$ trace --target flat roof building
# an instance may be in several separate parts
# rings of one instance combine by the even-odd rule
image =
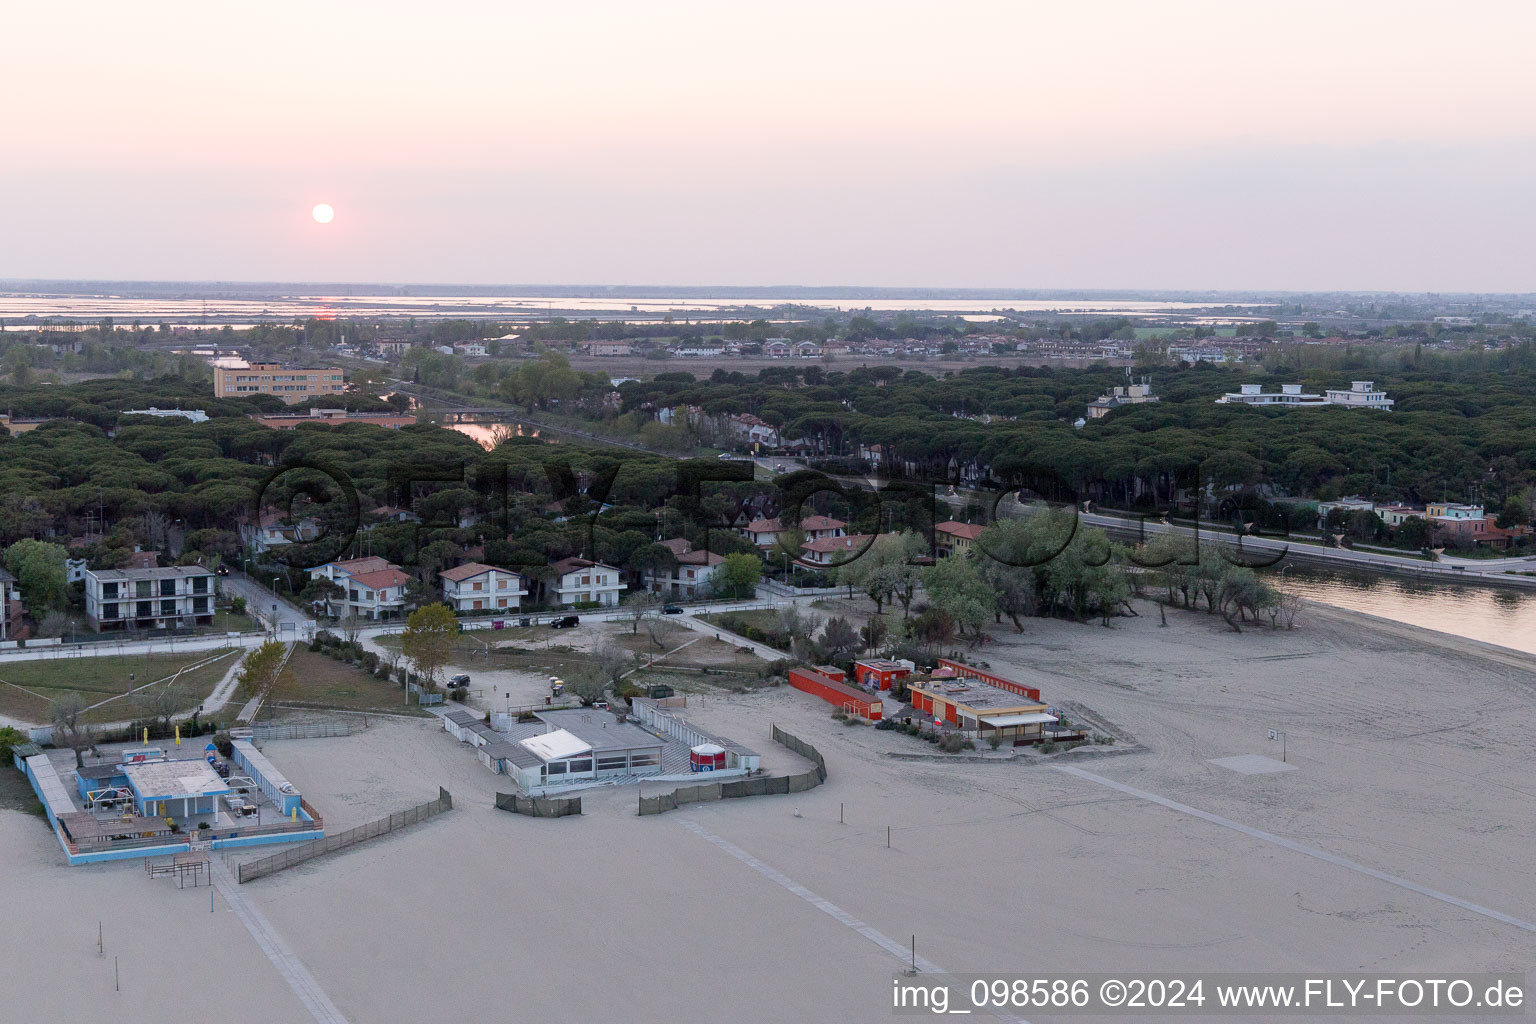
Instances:
[[[86,570],[83,575],[86,611],[89,622],[95,630],[150,629],[212,624],[216,589],[214,571],[198,565],[113,570]]]
[[[260,394],[270,394],[281,398],[285,403],[293,404],[313,398],[341,394],[344,390],[344,371],[338,367],[312,368],[286,368],[278,363],[252,363],[246,367],[229,368],[214,366],[214,397],[219,398],[237,398]]]

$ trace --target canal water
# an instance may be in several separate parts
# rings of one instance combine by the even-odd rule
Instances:
[[[1534,654],[1536,654],[1536,593],[1503,588],[1432,584],[1405,578],[1319,570],[1298,571],[1292,568],[1281,579],[1271,578],[1271,583],[1313,601]]]

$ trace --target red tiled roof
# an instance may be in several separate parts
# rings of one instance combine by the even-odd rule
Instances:
[[[366,556],[368,557],[357,558],[339,561],[332,563],[334,568],[353,576],[363,573],[374,572],[389,568],[397,568],[387,560],[378,556]]]
[[[752,520],[744,527],[745,531],[752,533],[776,533],[785,532],[778,518]]]
[[[458,582],[463,581],[496,569],[498,567],[476,562],[471,562],[439,573],[440,577]]]
[[[947,521],[934,526],[935,531],[966,539],[975,540],[980,536],[984,529],[982,525],[961,523],[957,521]]]
[[[833,518],[818,515],[801,519],[800,528],[804,531],[811,531],[831,529],[839,529],[844,527],[848,524]]]
[[[402,586],[410,582],[413,577],[398,568],[391,567],[352,575],[351,580],[358,585],[375,590],[393,586]]]

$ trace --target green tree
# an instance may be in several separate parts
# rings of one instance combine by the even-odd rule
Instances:
[[[64,546],[25,538],[5,549],[4,565],[15,578],[34,620],[41,621],[47,609],[64,609],[68,602],[68,585],[65,563],[68,553]]]
[[[246,700],[259,699],[263,705],[276,697],[284,674],[288,645],[279,641],[271,640],[250,651],[244,658],[237,678],[240,696]]]
[[[458,622],[446,604],[436,603],[424,606],[411,613],[402,636],[402,649],[417,673],[425,678],[425,685],[429,692],[435,690],[437,673],[446,665],[451,654],[458,630]]]
[[[966,557],[949,557],[922,571],[922,584],[932,606],[946,615],[962,636],[969,630],[978,642],[983,628],[994,615],[995,597],[993,590],[983,578],[974,560]]]
[[[725,556],[715,574],[716,585],[725,592],[737,597],[753,593],[761,577],[763,563],[760,557],[754,554],[736,553]]]

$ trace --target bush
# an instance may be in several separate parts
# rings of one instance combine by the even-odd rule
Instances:
[[[234,615],[243,615],[246,613],[247,603],[245,598],[237,596],[231,600],[231,610]]]
[[[1056,742],[1047,740],[1039,745],[1040,753],[1047,754],[1055,753],[1056,748]]]
[[[998,749],[1001,743],[1001,737],[995,734],[994,734],[988,738],[988,744],[994,751]]]
[[[889,731],[899,728],[898,723],[893,719],[883,719],[876,723],[875,728],[881,731]]]
[[[377,671],[379,663],[378,655],[371,651],[364,651],[361,658],[362,666],[365,671],[371,674]]]

